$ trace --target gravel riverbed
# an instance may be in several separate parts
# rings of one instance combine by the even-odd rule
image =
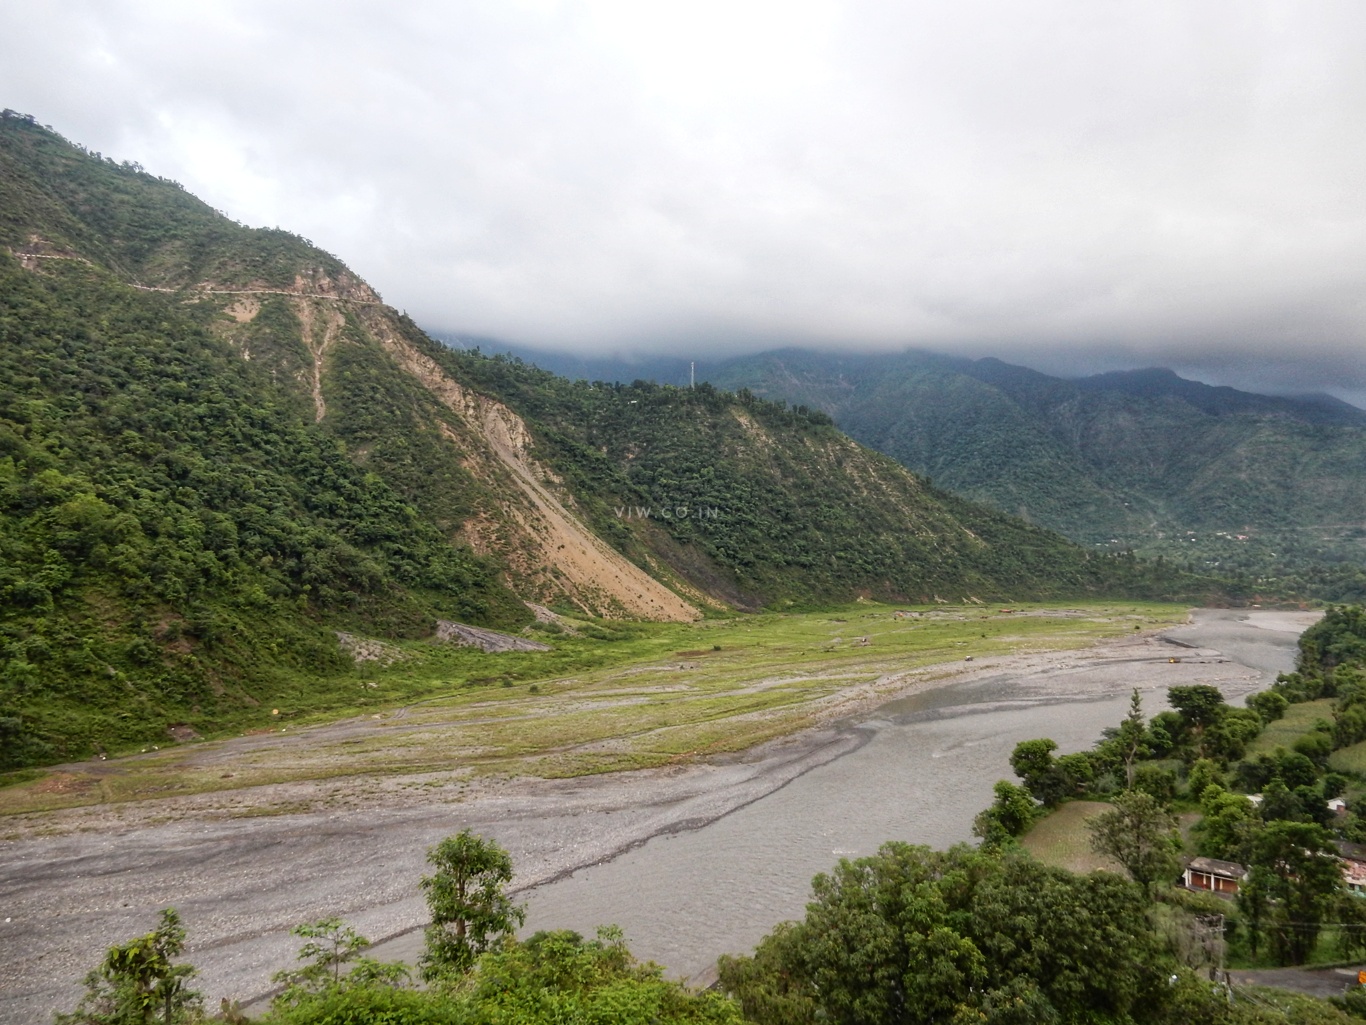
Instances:
[[[48,1022],[55,1010],[70,1010],[80,993],[80,981],[109,944],[151,930],[158,910],[171,904],[180,911],[189,935],[188,957],[201,971],[198,983],[212,1008],[225,996],[248,1003],[271,990],[270,975],[292,961],[298,942],[288,931],[298,923],[336,914],[381,944],[377,954],[401,946],[426,917],[418,887],[428,846],[466,826],[495,839],[513,854],[517,889],[525,890],[612,858],[662,834],[697,828],[773,793],[804,773],[858,749],[869,737],[856,723],[896,694],[872,693],[838,705],[839,719],[739,754],[673,767],[566,779],[454,780],[440,775],[276,785],[223,794],[91,807],[13,817],[0,828],[0,1022]],[[1314,619],[1312,614],[1201,612],[1190,626],[1167,632],[1188,646],[1170,663],[1171,644],[1157,637],[1133,637],[1080,650],[1001,657],[907,672],[900,695],[991,678],[1015,678],[1023,690],[1064,670],[1087,669],[1085,687],[1114,690],[1145,680],[1163,686],[1211,681],[1233,696],[1266,686],[1293,656],[1293,638]],[[290,805],[324,808],[298,813],[277,813]]]

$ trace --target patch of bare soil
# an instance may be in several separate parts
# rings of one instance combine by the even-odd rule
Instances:
[[[321,308],[312,299],[300,297],[293,302],[302,327],[302,340],[313,356],[312,393],[315,404],[315,420],[320,423],[326,415],[326,406],[322,391],[322,378],[326,355],[338,339],[345,320],[342,314],[334,308]]]
[[[36,784],[34,788],[37,792],[47,794],[75,794],[87,792],[98,788],[98,780],[89,775],[64,772],[54,772]]]
[[[558,625],[565,635],[576,637],[581,636],[580,632],[565,619],[544,606],[530,602],[523,602],[531,610],[538,623]]]
[[[439,640],[465,646],[477,647],[486,652],[493,653],[515,651],[546,651],[551,650],[549,645],[519,637],[445,620],[438,620],[436,626],[436,635]]]
[[[234,300],[224,307],[224,312],[240,325],[251,322],[259,313],[261,306],[260,300],[253,297],[245,297]]]
[[[356,663],[373,662],[386,666],[405,659],[406,655],[399,647],[376,640],[360,637],[344,631],[335,631],[340,646]]]

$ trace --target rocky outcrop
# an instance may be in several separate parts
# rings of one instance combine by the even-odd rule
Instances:
[[[438,640],[464,646],[477,647],[488,653],[519,651],[526,652],[551,650],[549,645],[543,643],[490,630],[449,621],[437,621],[436,634]]]

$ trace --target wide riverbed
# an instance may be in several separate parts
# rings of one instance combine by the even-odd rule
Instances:
[[[1045,674],[1003,673],[930,690],[885,705],[871,718],[849,726],[867,734],[866,744],[799,777],[774,792],[702,828],[657,837],[611,861],[530,892],[527,929],[571,928],[589,934],[602,921],[622,925],[633,951],[688,979],[705,979],[719,952],[747,952],[780,919],[801,917],[813,874],[830,869],[839,858],[871,854],[889,838],[940,847],[971,839],[972,818],[992,800],[992,784],[1011,775],[1008,758],[1018,741],[1040,737],[1054,738],[1063,753],[1085,749],[1126,715],[1131,689],[1139,688],[1149,717],[1166,708],[1165,687],[1190,681],[1192,665],[1202,665],[1201,680],[1219,685],[1231,699],[1266,686],[1278,673],[1293,668],[1296,641],[1307,620],[1298,615],[1200,612],[1191,626],[1166,631],[1165,637],[1197,650],[1173,646],[1123,662],[1062,661]]]
[[[674,975],[703,978],[718,953],[747,950],[778,921],[801,914],[811,876],[842,857],[870,853],[887,838],[942,845],[969,838],[971,818],[988,803],[993,781],[1010,776],[1008,756],[1017,740],[1048,735],[1069,751],[1087,747],[1123,716],[1130,688],[1139,687],[1151,716],[1169,685],[1211,682],[1232,698],[1262,688],[1293,664],[1296,639],[1314,615],[1205,611],[1159,638],[1131,638],[1083,650],[1010,656],[957,667],[869,714],[706,763],[574,779],[494,781],[443,797],[420,780],[357,781],[332,810],[274,815],[271,805],[225,812],[196,799],[94,807],[25,818],[0,843],[0,1022],[48,1022],[54,1010],[70,1010],[80,993],[79,981],[110,943],[149,931],[160,907],[177,906],[189,931],[189,955],[211,1008],[223,995],[247,1001],[269,991],[271,974],[289,963],[299,943],[288,931],[298,923],[337,914],[374,939],[378,957],[415,959],[426,910],[417,887],[428,846],[464,827],[491,836],[511,852],[531,928],[573,928],[589,934],[600,922],[621,924],[636,954],[659,961]],[[264,796],[278,803],[305,787]]]

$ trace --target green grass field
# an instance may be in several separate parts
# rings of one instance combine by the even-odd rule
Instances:
[[[269,783],[402,774],[445,773],[458,778],[523,775],[552,778],[664,765],[742,749],[807,727],[851,702],[875,700],[903,689],[914,671],[936,665],[930,676],[957,673],[966,658],[1074,648],[1183,620],[1186,607],[1133,603],[1042,608],[920,607],[901,617],[892,607],[861,603],[820,613],[752,615],[682,624],[574,624],[616,639],[549,636],[554,652],[493,654],[417,641],[392,645],[403,657],[384,666],[366,662],[345,685],[355,694],[327,716],[303,713],[284,702],[263,711],[266,725],[235,738],[168,744],[137,756],[65,767],[0,789],[0,814],[242,788]]]
[[[1269,754],[1279,747],[1291,749],[1295,741],[1312,730],[1314,722],[1320,719],[1331,720],[1332,699],[1327,698],[1290,705],[1282,718],[1269,724],[1248,747],[1245,757],[1253,758],[1260,754]]]
[[[1085,826],[1087,820],[1110,809],[1109,803],[1090,801],[1071,801],[1061,806],[1035,823],[1021,840],[1022,846],[1041,862],[1075,872],[1083,873],[1102,869],[1124,874],[1124,868],[1112,859],[1097,854],[1090,848],[1090,835]]]
[[[1330,769],[1340,772],[1366,775],[1366,740],[1334,752],[1329,758],[1328,763]]]

